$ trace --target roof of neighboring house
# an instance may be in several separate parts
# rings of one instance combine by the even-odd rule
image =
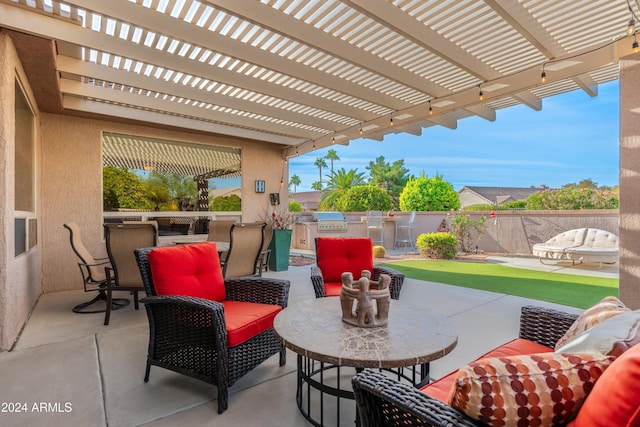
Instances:
[[[470,186],[466,186],[457,192],[460,194],[466,190],[471,192],[483,199],[489,204],[502,203],[507,201],[520,200],[524,200],[534,193],[549,189],[546,187],[492,187]]]

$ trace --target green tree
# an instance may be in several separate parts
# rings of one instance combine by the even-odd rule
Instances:
[[[320,201],[320,208],[325,211],[336,210],[336,202],[341,195],[349,189],[356,186],[365,184],[364,173],[358,172],[357,169],[353,169],[346,171],[343,167],[334,172],[330,177],[326,187],[328,191],[323,194]]]
[[[393,206],[393,200],[385,190],[371,185],[359,185],[351,188],[344,192],[336,201],[336,209],[343,212],[362,212],[370,210],[378,210],[385,211],[390,210]]]
[[[103,210],[112,210],[120,208],[139,209],[149,208],[149,202],[146,197],[142,180],[136,173],[125,168],[117,168],[109,166],[103,166]]]
[[[404,211],[441,211],[458,210],[460,206],[459,198],[457,193],[451,184],[445,181],[441,175],[430,178],[422,173],[418,178],[410,177],[400,196],[400,209]]]
[[[158,180],[144,179],[144,190],[147,198],[150,202],[152,204],[152,208],[157,211],[162,209],[163,207],[167,208],[171,201],[171,196],[168,189],[166,185]]]
[[[370,184],[383,188],[390,194],[394,201],[394,204],[398,204],[399,197],[410,176],[409,170],[404,167],[404,160],[398,160],[391,164],[388,163],[383,156],[379,156],[366,167],[370,172]]]
[[[318,157],[314,163],[315,166],[318,167],[319,171],[319,181],[322,186],[322,170],[323,166],[325,168],[328,166],[324,157]]]
[[[569,210],[592,209],[615,209],[619,207],[619,196],[615,191],[605,190],[599,190],[588,188],[584,188],[562,187],[564,188],[553,190],[548,190],[532,194],[526,200],[526,208],[536,210]]]
[[[297,186],[301,184],[301,180],[299,176],[294,174],[294,175],[291,176],[289,183],[289,187],[293,186],[294,187],[294,191],[292,192],[296,193],[297,191]]]
[[[325,157],[325,159],[329,160],[330,162],[331,176],[333,176],[334,170],[334,161],[340,160],[340,158],[337,153],[334,149],[329,149]]]
[[[210,211],[241,211],[242,207],[241,198],[234,194],[227,196],[222,196],[214,198],[210,203],[209,208]]]
[[[289,200],[288,207],[289,205],[289,211],[292,212],[302,212],[302,206],[298,201],[294,200]]]
[[[313,183],[312,182],[311,189],[317,191],[321,191],[322,189],[322,183],[321,181],[317,181]]]
[[[193,178],[194,177],[176,174],[166,174],[153,171],[149,176],[148,180],[152,181],[155,185],[166,188],[169,193],[171,202],[177,204],[181,210],[186,210],[195,207],[198,199],[197,188],[197,184]]]

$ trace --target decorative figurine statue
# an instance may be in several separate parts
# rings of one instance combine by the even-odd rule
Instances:
[[[342,312],[342,319],[347,323],[361,327],[376,327],[388,324],[388,315],[390,304],[390,296],[389,287],[391,279],[388,275],[382,274],[377,282],[370,280],[372,273],[367,270],[362,270],[360,279],[354,283],[352,273],[346,272],[342,274],[341,279],[343,284],[340,297]],[[356,304],[354,308],[354,300]]]

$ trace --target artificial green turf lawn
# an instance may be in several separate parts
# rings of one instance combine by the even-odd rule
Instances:
[[[404,274],[409,278],[483,290],[540,300],[581,308],[587,308],[595,304],[608,295],[618,296],[618,279],[604,278],[545,272],[504,266],[497,264],[446,260],[416,260],[384,264]]]

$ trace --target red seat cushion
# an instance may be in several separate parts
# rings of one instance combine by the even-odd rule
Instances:
[[[500,357],[540,353],[549,352],[553,352],[552,348],[525,339],[517,338],[506,343],[492,350],[481,356],[476,360],[493,357]],[[450,392],[456,377],[457,370],[456,370],[421,388],[421,391],[428,395],[445,403],[448,402]]]
[[[272,327],[275,316],[282,310],[282,307],[275,305],[263,304],[225,300],[221,302],[224,306],[228,346],[233,347],[239,345],[253,337]]]
[[[586,399],[575,420],[570,423],[567,427],[635,427],[640,426],[640,343],[625,352],[614,361],[597,381]]]
[[[342,283],[340,282],[324,282],[325,297],[326,296],[328,297],[333,296],[340,296],[342,288]]]
[[[362,270],[367,270],[373,273],[372,241],[368,238],[333,238],[323,237],[316,240],[316,256],[318,266],[322,272],[323,279],[325,283],[339,283],[341,287],[341,277],[343,272],[351,272],[356,281],[360,278]]]
[[[226,291],[218,254],[215,242],[203,242],[203,243],[161,247],[151,250],[148,256],[155,289],[157,295],[176,295],[196,297],[220,302],[226,298]]]

